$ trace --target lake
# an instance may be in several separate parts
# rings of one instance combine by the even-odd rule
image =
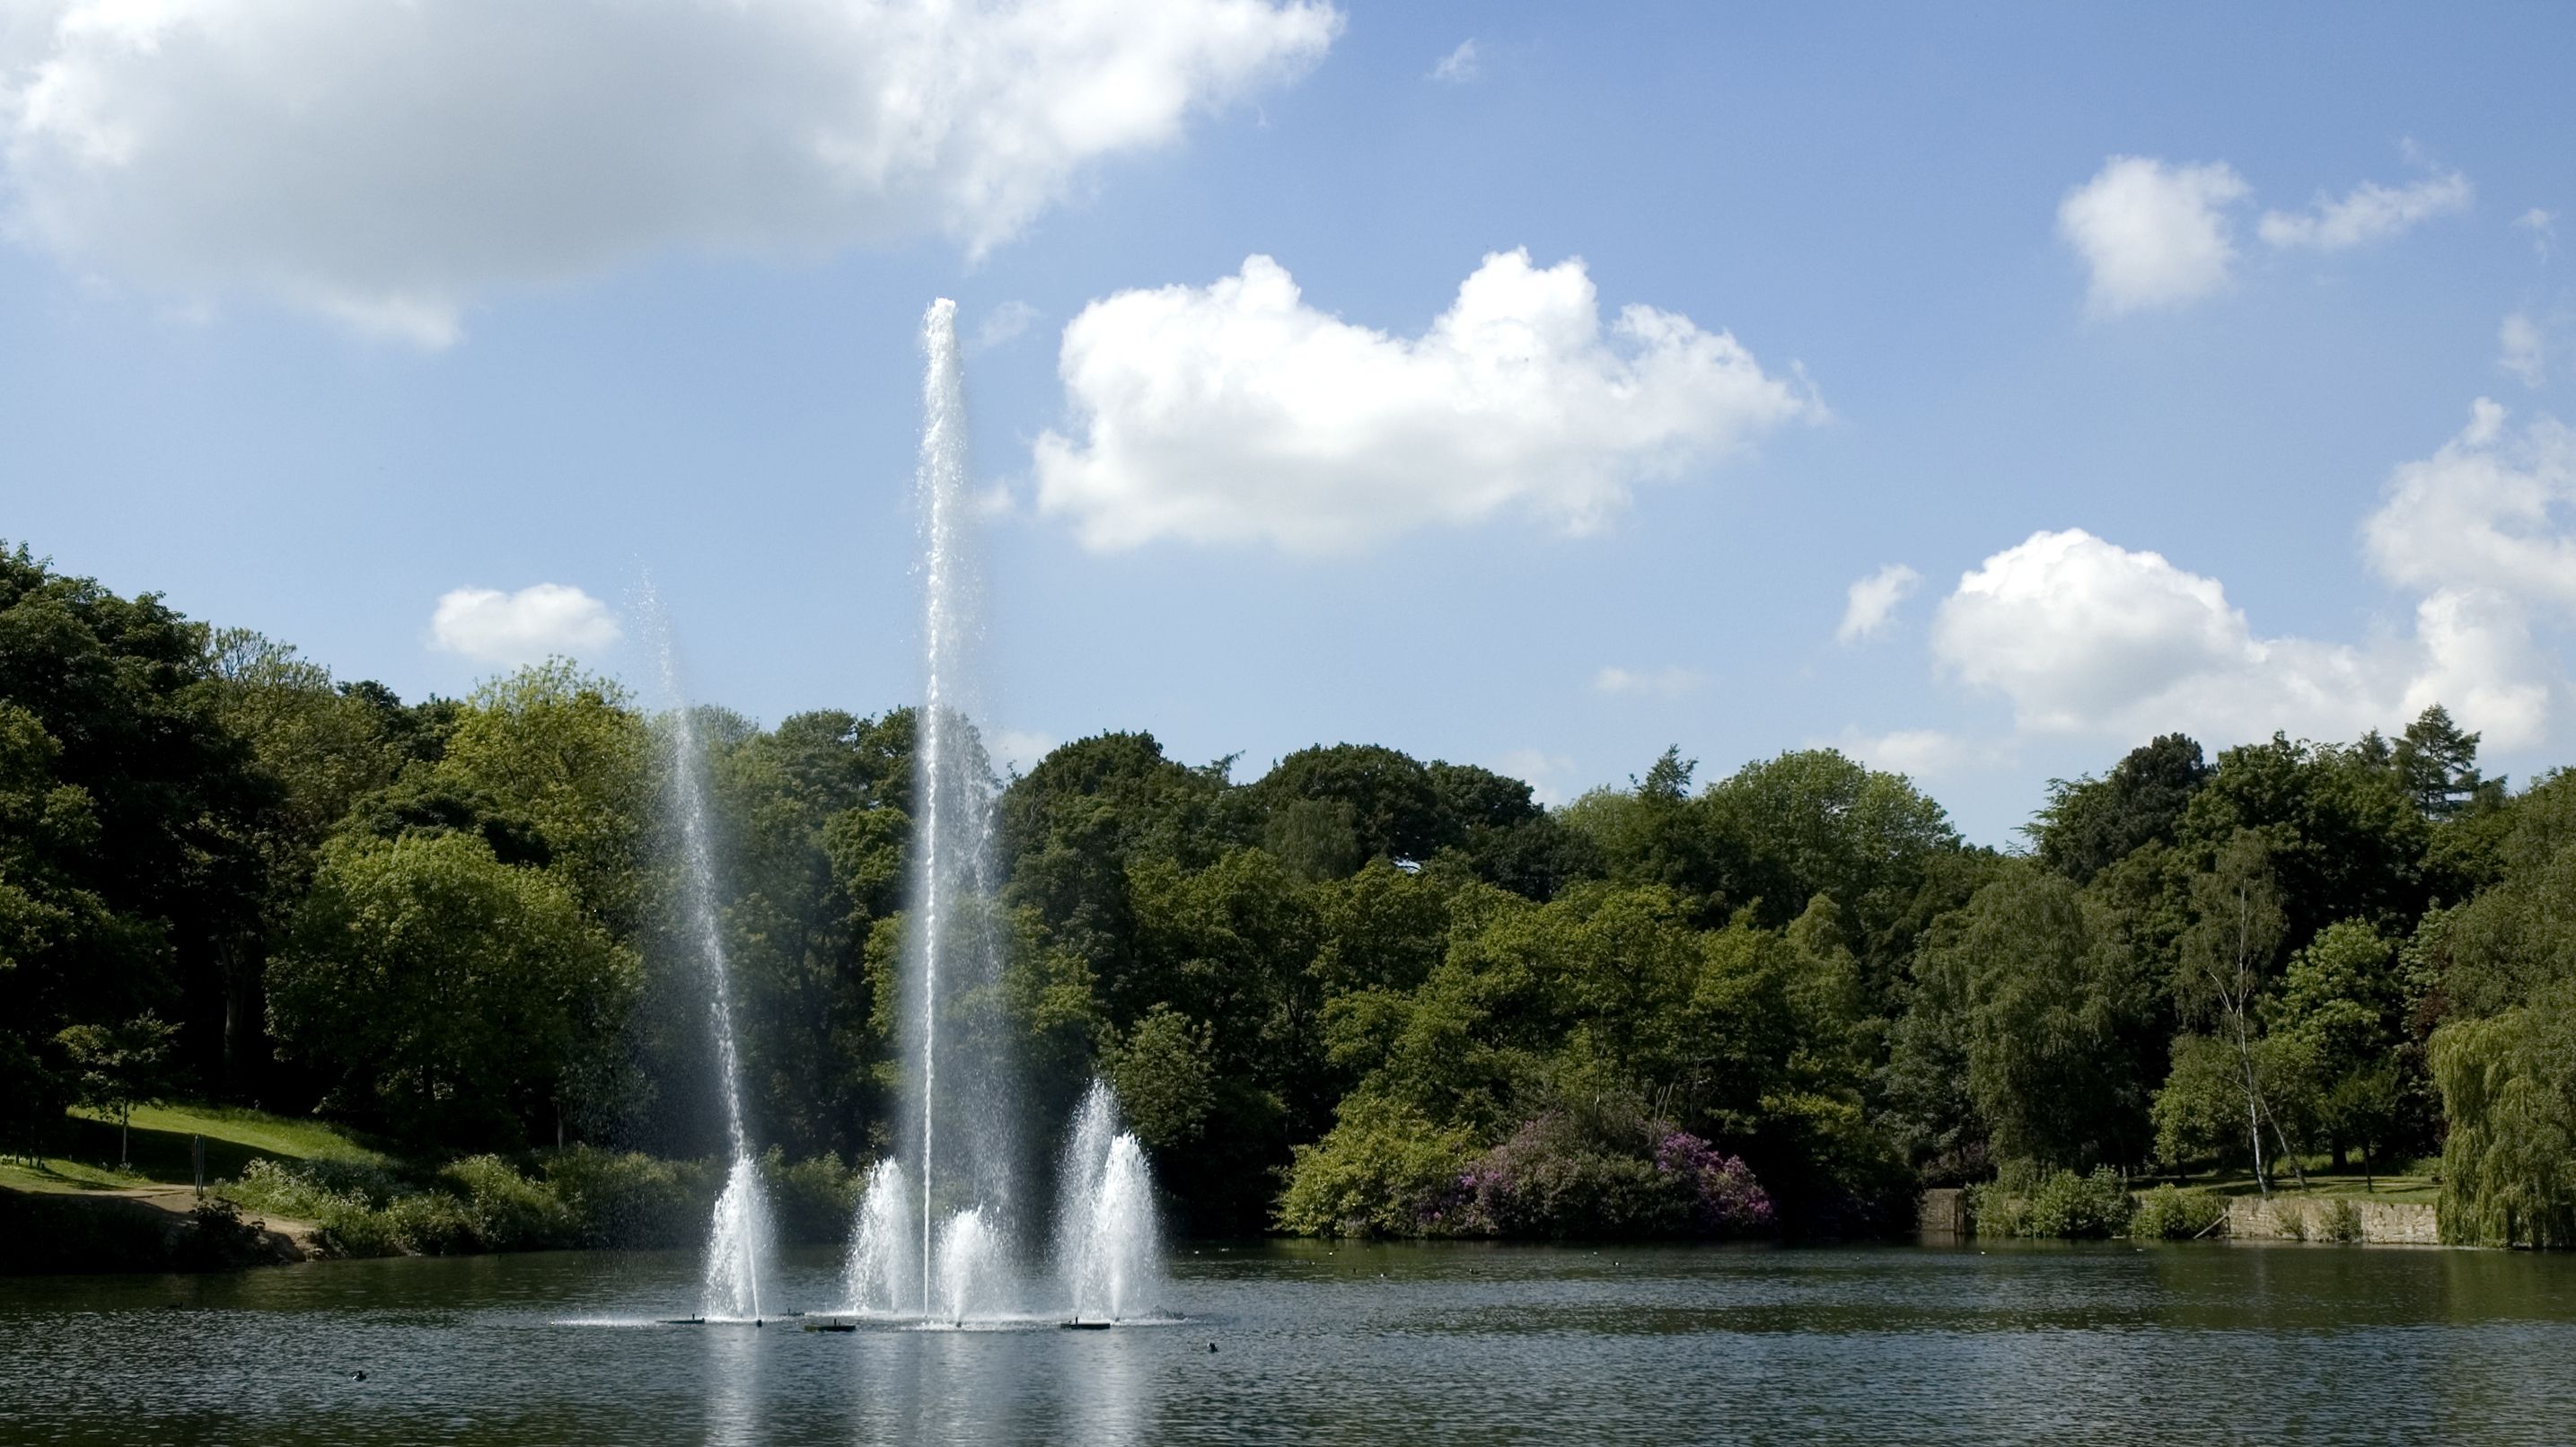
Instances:
[[[762,1328],[647,1324],[694,1308],[699,1264],[694,1253],[580,1253],[323,1263],[205,1277],[0,1279],[0,1438],[10,1442],[519,1443],[576,1441],[768,1443],[1917,1442],[2566,1442],[2576,1431],[2576,1258],[2483,1252],[2272,1245],[1776,1249],[1293,1244],[1183,1247],[1169,1294],[1185,1322],[1102,1331]],[[837,1295],[838,1255],[811,1251],[784,1260],[772,1297],[822,1309]]]

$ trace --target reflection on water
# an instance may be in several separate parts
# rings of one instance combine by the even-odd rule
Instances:
[[[695,1254],[587,1254],[323,1264],[222,1277],[0,1281],[0,1443],[201,1440],[379,1443],[646,1440],[726,1443],[1065,1442],[2281,1441],[2559,1442],[2576,1416],[2576,1261],[2565,1257],[2310,1247],[1761,1250],[1274,1246],[1182,1253],[1170,1286],[1186,1322],[1111,1330],[922,1330],[884,1319],[829,1333],[788,1317],[761,1327],[663,1325],[695,1301]],[[783,1262],[776,1284],[785,1306],[838,1304],[838,1261],[820,1253]]]

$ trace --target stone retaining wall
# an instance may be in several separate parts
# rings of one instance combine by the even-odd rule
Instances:
[[[1935,1188],[1924,1191],[1918,1206],[1918,1234],[1935,1239],[1964,1238],[1971,1233],[1964,1191],[1958,1188]]]
[[[2377,1201],[2360,1198],[2315,1198],[2286,1193],[2269,1198],[2236,1198],[2229,1202],[2225,1233],[2235,1240],[2335,1240],[2334,1224],[2339,1202],[2349,1202],[2354,1209],[2359,1243],[2371,1244],[2437,1245],[2440,1241],[2436,1208],[2431,1203]]]

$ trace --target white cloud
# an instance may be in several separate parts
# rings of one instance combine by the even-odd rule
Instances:
[[[1915,591],[1921,582],[1921,575],[1911,567],[1901,564],[1890,564],[1850,584],[1847,593],[1847,608],[1836,633],[1837,641],[1847,644],[1874,635],[1891,620],[1898,605]]]
[[[2245,181],[2226,163],[2175,166],[2149,157],[2115,156],[2089,181],[2066,194],[2057,213],[2060,234],[2087,262],[2091,275],[2089,305],[2097,314],[2109,315],[2190,301],[2215,291],[2227,282],[2235,255],[2226,209],[2249,194]]]
[[[2433,216],[2465,209],[2474,197],[2469,179],[2457,172],[2442,172],[2401,188],[2365,181],[2341,198],[2319,197],[2305,213],[2266,212],[2257,228],[2262,239],[2272,247],[2341,250],[2394,235]]]
[[[1481,72],[1477,42],[1472,38],[1463,41],[1437,63],[1429,74],[1431,79],[1452,84],[1463,84],[1477,78]]]
[[[1551,754],[1537,748],[1523,748],[1510,751],[1495,760],[1492,766],[1496,771],[1530,785],[1534,802],[1551,808],[1564,803],[1578,792],[1571,786],[1570,777],[1577,764],[1570,756]]]
[[[2528,210],[2513,224],[2532,233],[2532,242],[2536,255],[2543,261],[2548,260],[2554,249],[2555,236],[2554,219],[2551,212],[2535,207]]]
[[[2498,338],[2500,349],[2496,367],[2520,379],[2526,387],[2537,388],[2545,381],[2545,345],[2542,330],[2527,314],[2516,312],[2506,316],[2500,326]]]
[[[986,740],[990,754],[1000,764],[1012,772],[1026,774],[1061,744],[1061,740],[1042,733],[1005,729],[990,734]]]
[[[1597,691],[1614,695],[1675,697],[1699,690],[1707,684],[1706,675],[1677,664],[1653,670],[1635,670],[1614,666],[1604,667],[1595,674],[1592,687]]]
[[[485,663],[514,667],[558,654],[576,655],[605,649],[622,638],[622,630],[604,603],[576,587],[545,582],[511,593],[481,588],[459,588],[440,597],[431,620],[430,641],[433,647]]]
[[[126,278],[190,301],[248,290],[319,311],[360,329],[436,347],[455,339],[464,307],[491,288],[579,277],[672,248],[804,252],[932,234],[980,252],[1014,237],[1104,158],[1172,142],[1190,117],[1303,73],[1338,35],[1342,16],[1317,0],[1170,0],[1143,8],[1088,0],[998,0],[989,4],[565,0],[529,5],[433,0],[22,0],[12,23],[0,24],[0,152],[16,228],[78,270]]]
[[[1915,729],[1872,735],[1849,731],[1829,745],[1874,769],[1903,774],[1918,780],[1948,777],[1983,768],[1997,767],[2010,757],[2009,741],[1981,741],[1941,730]]]
[[[2393,581],[2421,588],[2412,635],[2376,638],[2367,647],[2256,633],[2217,580],[2181,569],[2157,553],[2127,550],[2079,530],[2040,533],[1985,560],[1940,606],[1933,629],[1933,657],[1950,676],[2007,697],[2021,731],[2140,738],[2177,727],[2221,743],[2267,736],[2276,729],[2316,738],[2350,738],[2369,728],[2391,729],[2438,701],[2497,748],[2527,748],[2547,738],[2551,698],[2565,686],[2563,664],[2533,644],[2532,616],[2558,617],[2576,592],[2576,539],[2543,533],[2551,505],[2569,498],[2569,434],[2551,423],[2506,440],[2499,410],[2483,401],[2470,429],[2431,459],[2400,467],[2363,534],[2374,565]]]
[[[2470,424],[2432,456],[2397,468],[2385,488],[2382,505],[2363,525],[2364,547],[2375,568],[2392,582],[2427,590],[2487,588],[2567,616],[2576,612],[2576,433],[2546,417],[2517,433],[2507,430],[2505,409],[2483,397],[2474,404]]]
[[[1110,551],[1164,538],[1203,543],[1268,542],[1294,552],[1353,550],[1422,526],[1471,524],[1502,514],[1526,515],[1574,534],[1596,529],[1627,503],[1632,484],[1728,455],[1771,426],[1824,413],[1806,390],[1765,371],[1729,333],[1704,331],[1683,315],[1631,304],[1604,329],[1593,284],[1579,259],[1540,269],[1519,251],[1488,255],[1422,337],[1406,339],[1347,322],[1306,304],[1289,272],[1267,256],[1248,257],[1238,274],[1206,286],[1123,292],[1089,304],[1064,332],[1059,367],[1079,436],[1045,432],[1034,447],[1039,511],[1069,519],[1086,547]]]

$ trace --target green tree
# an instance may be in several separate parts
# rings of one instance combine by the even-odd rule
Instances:
[[[147,594],[128,600],[87,579],[60,575],[22,546],[0,548],[0,797],[0,808],[21,820],[0,841],[0,947],[13,963],[0,973],[0,1024],[30,1055],[66,1025],[118,1023],[150,1009],[179,1027],[177,1067],[205,1089],[229,1089],[246,1084],[250,1054],[224,1024],[238,1015],[239,961],[259,951],[267,884],[257,839],[277,801],[242,740],[224,725],[211,688],[206,629]]]
[[[2242,830],[2221,850],[2213,867],[2192,879],[2196,920],[2184,935],[2174,990],[2188,1018],[2213,1025],[2236,1052],[2250,1154],[2259,1187],[2269,1194],[2262,1132],[2268,1123],[2296,1171],[2296,1156],[2290,1151],[2266,1089],[2257,1049],[2258,1016],[2272,985],[2273,966],[2286,929],[2269,841],[2255,830]]]
[[[57,1038],[73,1070],[76,1102],[111,1115],[119,1125],[120,1167],[130,1162],[130,1119],[134,1106],[167,1097],[174,1083],[171,1067],[175,1028],[147,1012],[115,1027],[84,1024],[65,1028]]]
[[[2159,1048],[2156,981],[2120,933],[2066,878],[2024,864],[1987,883],[1926,953],[1918,980],[1956,1000],[1967,1093],[2002,1159],[2072,1169],[2142,1160],[2147,1143],[2148,1057]]]
[[[565,1098],[582,1062],[603,1049],[634,988],[637,962],[584,913],[571,890],[548,871],[505,865],[474,834],[452,833],[389,840],[351,839],[329,845],[286,951],[270,962],[270,1025],[282,1043],[337,1075],[332,1106],[413,1139],[459,1146],[520,1145],[574,1102]]]
[[[1199,1141],[1216,1103],[1209,1029],[1166,1006],[1151,1009],[1107,1054],[1106,1073],[1130,1124],[1147,1147],[1160,1154],[1186,1149]]]
[[[2027,830],[2041,862],[2083,883],[2150,843],[2172,844],[2191,799],[2211,773],[2197,742],[2179,733],[2160,736],[2128,753],[2105,777],[2050,781],[2048,799]]]

